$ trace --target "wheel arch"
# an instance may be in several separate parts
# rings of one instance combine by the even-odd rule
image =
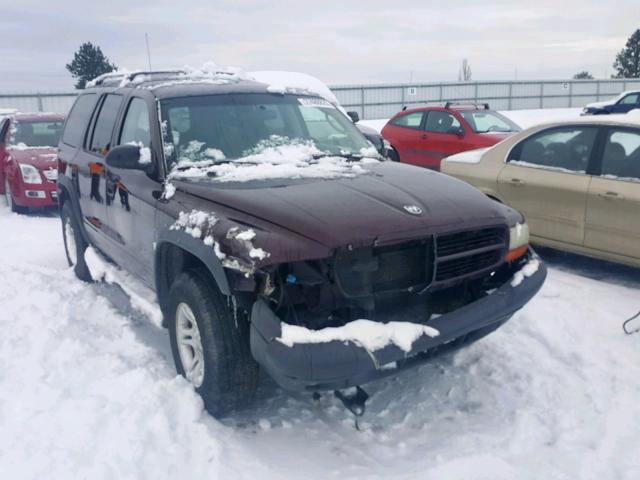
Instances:
[[[156,243],[154,264],[156,293],[160,307],[164,312],[168,307],[169,291],[174,280],[180,273],[197,268],[201,268],[209,274],[212,280],[223,295],[231,295],[228,278],[220,260],[215,256],[214,249],[203,244],[201,240],[188,236],[184,232],[168,230],[161,233]]]
[[[60,216],[65,202],[70,202],[73,213],[77,220],[80,233],[87,244],[91,244],[85,227],[81,210],[78,197],[77,196],[69,178],[64,176],[59,177],[57,182],[58,198],[58,209]]]

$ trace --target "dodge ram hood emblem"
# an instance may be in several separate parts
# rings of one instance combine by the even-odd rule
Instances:
[[[419,207],[415,205],[404,205],[403,208],[409,213],[415,215],[421,215],[422,213],[422,209]]]

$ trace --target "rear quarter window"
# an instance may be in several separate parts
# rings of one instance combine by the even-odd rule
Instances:
[[[406,128],[419,129],[421,126],[424,113],[422,112],[414,112],[405,114],[396,118],[391,121],[392,125]]]
[[[79,147],[83,142],[84,136],[87,129],[90,118],[96,104],[97,98],[97,94],[86,94],[78,97],[71,110],[67,118],[62,138],[63,143],[73,147]]]

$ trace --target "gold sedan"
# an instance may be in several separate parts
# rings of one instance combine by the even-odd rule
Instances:
[[[441,171],[472,184],[489,196],[518,210],[526,217],[533,243],[640,267],[640,115],[629,114],[604,118],[585,118],[531,127],[488,149],[476,150],[449,157],[442,162]]]

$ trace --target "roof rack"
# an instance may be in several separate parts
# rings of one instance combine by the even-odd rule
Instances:
[[[156,71],[144,71],[122,72],[112,72],[104,74],[88,82],[86,86],[88,88],[96,87],[119,86],[130,83],[141,83],[142,81],[165,80],[173,79],[188,74],[183,70],[158,70]],[[144,77],[137,82],[134,80],[138,77]]]
[[[490,108],[488,103],[462,102],[464,101],[447,101],[445,104],[444,109],[448,109],[452,106],[472,106],[478,109],[482,108],[486,110],[489,110]]]

